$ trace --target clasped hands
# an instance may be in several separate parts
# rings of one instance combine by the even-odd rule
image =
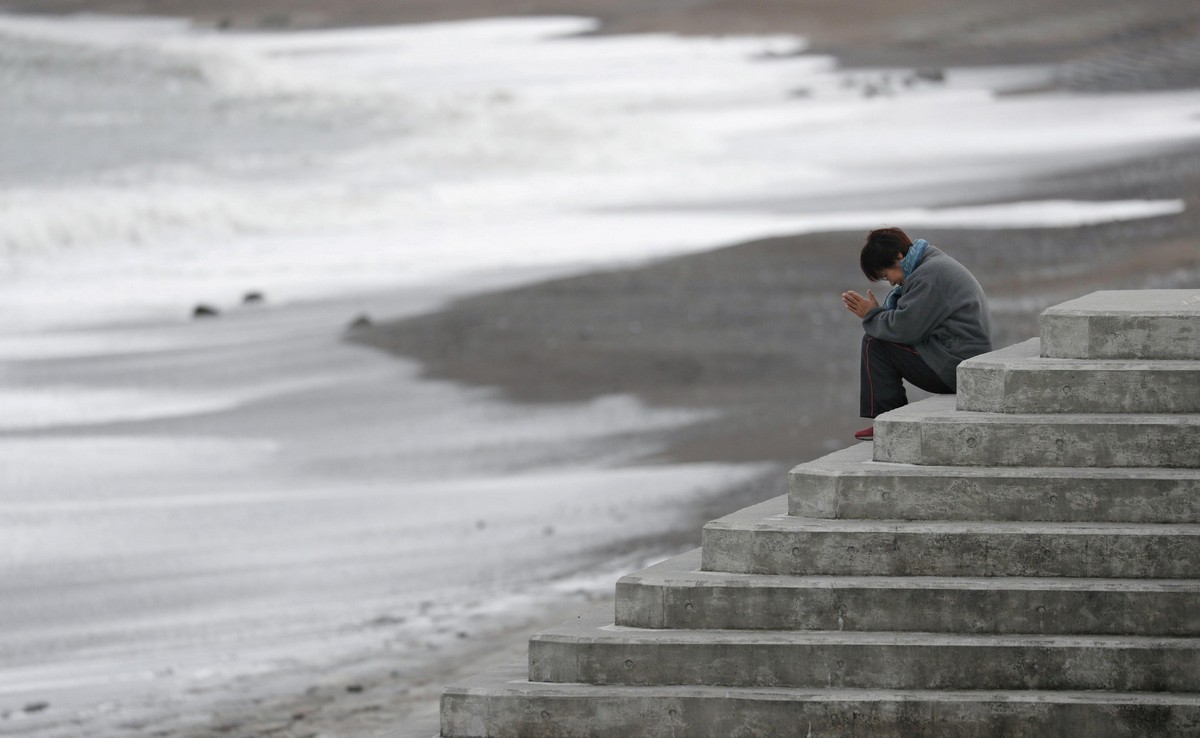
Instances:
[[[880,306],[872,291],[868,289],[866,298],[854,291],[845,291],[841,296],[844,304],[848,310],[856,315],[861,319],[866,317],[867,314],[872,308]]]

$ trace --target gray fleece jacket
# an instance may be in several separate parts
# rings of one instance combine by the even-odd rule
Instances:
[[[950,388],[956,389],[956,368],[964,360],[992,350],[990,314],[986,297],[979,283],[965,267],[933,246],[929,246],[916,266],[904,280],[904,288],[893,310],[872,308],[862,320],[866,334],[879,339],[913,346],[922,358]]]

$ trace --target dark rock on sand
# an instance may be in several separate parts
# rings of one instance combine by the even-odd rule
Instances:
[[[915,71],[916,78],[927,82],[938,83],[943,83],[945,80],[945,73],[943,69],[939,68],[925,68]]]
[[[364,313],[358,316],[348,324],[347,329],[353,331],[365,329],[372,327],[374,324],[370,316]]]
[[[41,712],[49,708],[49,702],[39,701],[37,702],[29,703],[24,706],[23,711],[31,714]]]
[[[205,304],[198,304],[193,310],[192,314],[194,319],[209,318],[216,317],[220,314],[218,309],[212,306]]]
[[[254,291],[245,293],[242,300],[244,305],[261,304],[265,302],[265,296],[262,292]]]

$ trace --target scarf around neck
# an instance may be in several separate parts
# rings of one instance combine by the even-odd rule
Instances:
[[[929,244],[925,239],[919,239],[912,244],[905,256],[899,262],[905,281],[920,262]],[[895,309],[899,298],[903,293],[905,285],[901,284],[893,288],[887,295],[882,307],[886,310]]]

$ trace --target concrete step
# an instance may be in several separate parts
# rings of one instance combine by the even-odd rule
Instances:
[[[616,624],[633,628],[929,632],[984,634],[1030,634],[1200,636],[1200,580],[1155,580],[1012,577],[852,577],[762,575],[701,571],[701,550],[697,549],[621,578],[616,585]]]
[[[1086,736],[1090,738],[1176,737],[1195,736],[1200,729],[1200,695],[1181,693],[1126,693],[1103,691],[975,691],[824,689],[682,686],[628,686],[528,682],[523,664],[488,672],[445,690],[442,699],[442,736],[450,738],[516,738],[520,736],[589,736],[593,738],[662,738],[666,736],[725,738],[732,736],[820,736],[824,738],[925,738],[1003,736],[1010,738],[1045,738],[1049,736]]]
[[[930,520],[967,520],[1166,523],[1200,523],[1200,470],[1151,468],[987,467],[921,466],[872,461],[873,445],[861,443],[791,469],[789,476],[789,514],[802,517],[819,518]]]
[[[1137,578],[1189,579],[1200,573],[1200,524],[1053,523],[956,521],[880,521],[801,518],[787,515],[785,495],[707,523],[703,530],[702,569],[740,573],[838,576],[919,576]]]
[[[651,630],[616,626],[607,607],[534,635],[529,642],[529,681],[641,685],[681,684],[717,686],[884,689],[1017,689],[1200,692],[1200,638],[1108,636],[980,635],[874,632],[692,630]]]
[[[1097,292],[1049,308],[1040,315],[1040,328],[1043,356],[1054,358],[1097,359],[1200,359],[1200,290],[1134,290]]]
[[[958,410],[1009,413],[1200,413],[1200,360],[1094,360],[1041,358],[1039,339],[1031,340],[967,360],[958,366]]]
[[[875,419],[874,460],[879,461],[928,465],[973,466],[1124,467],[1200,468],[1200,414],[1015,414],[958,411],[954,395],[935,396],[884,414]]]

